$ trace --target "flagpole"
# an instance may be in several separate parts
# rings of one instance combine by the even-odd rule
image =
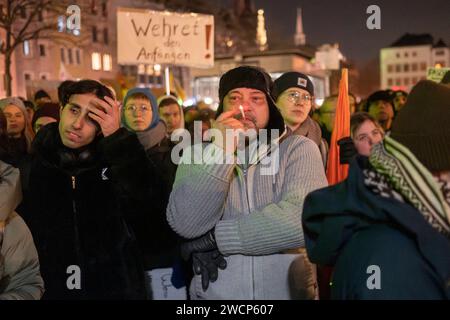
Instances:
[[[169,68],[168,65],[165,69],[165,83],[166,91],[166,95],[170,95],[170,83],[169,72]]]

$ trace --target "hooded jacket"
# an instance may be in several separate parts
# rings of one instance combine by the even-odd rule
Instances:
[[[326,185],[326,179],[318,148],[310,139],[294,135],[286,138],[276,145],[274,136],[270,141],[274,142],[275,146],[270,143],[250,152],[250,161],[240,164],[218,164],[217,159],[223,159],[223,150],[213,144],[204,144],[201,151],[195,146],[186,148],[178,168],[167,211],[167,217],[170,224],[177,233],[186,238],[196,238],[214,228],[217,245],[220,252],[226,256],[227,268],[219,271],[218,279],[210,284],[206,292],[202,291],[201,278],[198,274],[193,278],[190,289],[191,299],[245,299],[292,299],[296,297],[294,280],[293,282],[291,265],[301,265],[303,258],[296,250],[304,246],[301,218],[303,200],[309,192]],[[284,132],[284,123],[272,99],[269,99],[269,123],[267,129],[277,129]],[[189,164],[197,157],[201,156],[203,150],[203,160],[201,164]],[[218,116],[223,110],[222,103],[218,111]],[[305,272],[303,277],[309,277],[311,273]],[[221,95],[223,100],[226,89]],[[269,89],[266,93],[269,97]]]
[[[146,214],[135,214],[129,219],[130,225],[135,232],[141,251],[143,252],[145,269],[148,270],[158,268],[172,267],[179,259],[178,246],[180,238],[168,225],[165,214],[170,192],[175,178],[176,166],[171,159],[172,145],[166,135],[166,125],[159,117],[158,110],[155,98],[149,89],[145,88],[135,88],[129,90],[124,100],[124,107],[129,97],[137,93],[141,93],[147,96],[151,104],[153,115],[152,120],[148,128],[143,131],[135,132],[147,155],[149,164],[154,169],[146,179],[153,183],[153,187],[145,191],[146,195],[143,202],[131,202],[126,206],[132,211],[139,212],[146,211]],[[122,125],[130,131],[133,131],[127,126],[122,113]]]
[[[45,299],[144,299],[145,295],[142,261],[133,232],[128,226],[127,218],[138,212],[130,212],[126,205],[134,201],[141,201],[146,194],[141,190],[147,190],[152,187],[145,178],[148,165],[144,151],[136,136],[121,128],[106,138],[100,136],[78,154],[62,145],[57,123],[53,123],[41,128],[33,144],[33,153],[23,170],[24,200],[19,210],[32,231],[41,260],[41,270],[46,286]],[[76,287],[78,276],[80,287]]]
[[[36,249],[30,231],[22,219],[14,210],[21,200],[20,179],[19,171],[8,165],[0,161],[0,300],[35,300],[40,299],[44,291],[44,286],[42,278],[39,271],[39,261]]]
[[[418,210],[410,204],[373,193],[365,184],[366,177],[364,171],[371,173],[373,169],[366,157],[359,156],[351,163],[348,178],[339,184],[313,192],[306,198],[303,214],[303,221],[307,251],[312,262],[323,265],[334,266],[334,274],[332,280],[331,295],[333,299],[450,299],[450,241],[431,227]]]

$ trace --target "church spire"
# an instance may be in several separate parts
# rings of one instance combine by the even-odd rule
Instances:
[[[268,46],[267,43],[267,37],[265,25],[264,10],[260,9],[259,9],[257,13],[258,13],[257,20],[257,42],[258,48],[261,52],[262,51],[266,50]]]
[[[296,33],[294,39],[295,44],[296,46],[305,45],[306,41],[306,37],[303,31],[302,11],[302,9],[301,8],[297,8],[297,12],[296,29]]]

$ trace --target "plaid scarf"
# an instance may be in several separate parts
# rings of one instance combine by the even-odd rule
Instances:
[[[365,184],[372,190],[376,189],[382,196],[393,197],[400,201],[408,202],[419,210],[429,224],[439,232],[450,238],[450,207],[449,203],[450,191],[450,187],[448,183],[442,181],[439,183],[408,149],[390,137],[386,137],[383,142],[378,144],[373,147],[369,160],[375,171],[369,172],[365,171],[366,180]]]

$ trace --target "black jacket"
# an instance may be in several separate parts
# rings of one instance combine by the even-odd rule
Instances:
[[[98,138],[78,156],[62,145],[57,124],[50,124],[40,130],[33,144],[33,154],[22,169],[24,196],[24,202],[18,210],[30,227],[40,256],[41,272],[45,282],[46,292],[43,298],[50,299],[138,299],[145,298],[142,259],[133,233],[126,222],[135,212],[129,210],[127,204],[134,201],[142,202],[142,197],[147,194],[152,187],[151,182],[145,179],[149,174],[141,174],[150,169],[143,149],[135,135],[122,128],[107,138]],[[81,273],[81,289],[69,290],[66,282],[73,283],[73,273],[67,273],[67,268],[72,265],[79,266]]]
[[[20,138],[12,138],[5,136],[0,136],[0,160],[12,165],[15,167],[19,167],[22,161],[26,158],[28,153],[27,149],[27,145],[24,135]]]
[[[156,191],[152,190],[148,190],[143,203],[135,202],[128,204],[129,209],[137,213],[144,211],[144,214],[134,214],[129,223],[135,232],[140,248],[143,253],[145,269],[149,270],[157,268],[164,268],[173,267],[179,260],[179,244],[181,239],[170,227],[166,218],[166,210],[173,183],[175,178],[176,166],[171,159],[171,151],[173,146],[166,137],[159,143],[146,151],[150,167],[157,168],[148,179],[157,183],[158,188]]]

